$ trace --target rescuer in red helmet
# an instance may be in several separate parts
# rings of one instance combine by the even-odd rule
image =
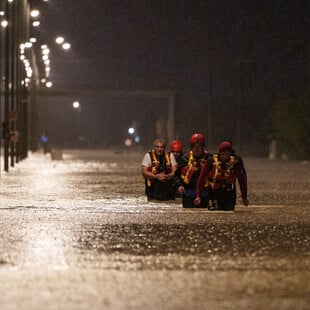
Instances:
[[[170,147],[170,151],[174,156],[178,165],[175,175],[178,175],[179,174],[178,169],[179,171],[180,161],[183,154],[183,145],[181,141],[179,140],[175,140],[171,142]],[[178,192],[177,187],[175,180],[175,176],[174,176],[173,180],[173,184],[175,191],[175,196],[179,198],[181,197],[181,194]]]
[[[198,179],[200,172],[201,168],[208,159],[212,156],[209,152],[204,149],[205,143],[205,139],[203,134],[199,133],[196,133],[191,136],[190,143],[190,151],[182,156],[179,162],[179,166],[175,175],[174,182],[177,187],[178,193],[182,195],[182,204],[184,208],[197,207],[208,207],[208,189],[206,188],[202,190],[201,195],[201,199],[198,204],[194,205],[194,200],[196,196],[196,183]]]
[[[247,174],[241,157],[235,153],[232,147],[232,142],[229,140],[222,140],[219,145],[219,153],[212,156],[211,160],[207,161],[202,168],[197,182],[196,191],[197,198],[193,202],[200,206],[201,202],[201,194],[207,187],[209,191],[210,196],[208,209],[212,210],[222,210],[227,211],[235,209],[236,199],[236,181],[238,178],[238,182],[241,193],[243,204],[244,206],[248,206],[249,202],[247,198]]]
[[[183,154],[183,146],[182,142],[178,140],[174,140],[170,145],[170,152],[173,153],[174,156],[177,162],[179,162],[180,159]]]

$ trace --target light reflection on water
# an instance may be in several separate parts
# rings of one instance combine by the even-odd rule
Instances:
[[[271,169],[270,162],[265,162],[267,169],[257,160],[248,160],[250,187],[250,201],[256,205],[248,208],[238,206],[235,212],[212,213],[205,210],[190,210],[182,209],[180,200],[173,202],[147,202],[144,193],[144,186],[140,171],[140,158],[120,156],[97,159],[71,157],[59,162],[52,162],[49,157],[33,154],[27,160],[20,163],[0,180],[1,208],[6,209],[1,212],[0,242],[2,249],[16,249],[3,257],[3,261],[16,265],[35,266],[64,270],[73,267],[82,267],[95,270],[149,270],[160,271],[164,270],[207,271],[227,272],[228,284],[233,271],[238,275],[245,271],[249,275],[244,285],[256,288],[252,283],[260,285],[267,282],[264,277],[257,279],[252,272],[262,273],[271,270],[267,284],[283,283],[283,287],[291,289],[292,285],[291,277],[285,277],[288,272],[294,273],[296,280],[292,290],[296,288],[302,292],[307,291],[305,271],[309,273],[309,215],[306,208],[291,206],[277,210],[272,204],[278,204],[286,199],[289,203],[295,199],[306,204],[308,197],[309,181],[303,181],[306,185],[303,196],[299,196],[300,189],[295,185],[296,179],[286,176],[286,169]],[[213,287],[218,297],[218,276]],[[208,280],[202,279],[206,286],[204,292],[210,290]],[[222,290],[224,296],[233,286],[229,285]],[[188,290],[188,281],[178,281],[184,284],[184,291]],[[300,172],[301,167],[295,164],[288,164]],[[290,196],[286,198],[288,187]],[[309,177],[309,171],[303,174]],[[275,197],[268,200],[264,197]],[[283,279],[278,274],[284,274]]]
[[[68,235],[64,235],[62,231],[58,230],[53,223],[41,223],[33,225],[32,223],[28,223],[29,227],[25,226],[23,230],[24,232],[24,248],[20,250],[23,253],[22,258],[26,267],[28,264],[29,266],[38,265],[46,266],[49,268],[60,270],[67,269],[68,267],[65,246],[66,242],[69,237]]]
[[[36,154],[30,154],[28,159],[19,163],[17,166],[8,173],[3,175],[0,181],[4,184],[1,188],[2,203],[0,208],[10,208],[23,207],[60,209],[73,211],[76,210],[91,212],[143,212],[152,208],[156,207],[158,211],[167,208],[180,208],[180,201],[159,203],[147,202],[144,192],[144,185],[143,180],[140,174],[140,162],[136,159],[120,156],[115,160],[112,155],[105,161],[101,158],[92,159],[88,158],[82,160],[66,154],[63,161],[51,161],[48,155]],[[125,159],[125,162],[119,159]]]

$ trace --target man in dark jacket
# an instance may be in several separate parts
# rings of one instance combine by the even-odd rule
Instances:
[[[194,200],[196,196],[196,183],[200,174],[201,168],[211,155],[204,149],[205,143],[205,139],[202,133],[196,133],[191,136],[190,143],[191,148],[189,152],[181,157],[177,171],[174,178],[174,183],[176,184],[178,191],[182,196],[182,204],[184,208],[203,207],[207,207],[208,201],[208,189],[206,188],[201,190],[201,199],[199,204],[194,205]]]
[[[249,203],[247,196],[247,174],[241,157],[233,150],[231,141],[227,140],[222,140],[219,146],[219,153],[213,156],[203,165],[197,182],[196,191],[196,198],[194,203],[198,205],[201,203],[202,198],[202,194],[206,188],[208,188],[210,197],[209,202],[209,210],[222,210],[227,211],[235,209],[236,199],[236,181],[237,179],[240,189],[243,203],[246,207]]]

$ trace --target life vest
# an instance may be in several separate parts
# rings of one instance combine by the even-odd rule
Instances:
[[[197,159],[193,156],[193,152],[191,150],[188,154],[188,161],[187,165],[182,168],[181,171],[181,178],[185,184],[189,184],[194,173],[198,171],[199,171],[206,161],[206,159],[204,158]]]
[[[161,167],[161,164],[156,155],[154,150],[153,150],[149,152],[149,153],[151,160],[152,165],[147,169],[150,171],[152,171],[153,174],[158,174],[156,173],[164,172],[167,174],[171,173],[172,169],[171,165],[170,152],[168,152],[166,151],[164,155],[165,157],[164,163],[164,167]],[[151,185],[153,180],[148,178],[146,178],[146,184],[149,188]]]
[[[222,188],[225,189],[230,190],[234,189],[236,180],[236,176],[234,167],[238,160],[234,156],[230,156],[229,160],[227,162],[223,162],[219,161],[218,155],[213,155],[213,166],[211,170],[208,174],[207,180],[204,186],[206,187],[210,187],[214,189]]]

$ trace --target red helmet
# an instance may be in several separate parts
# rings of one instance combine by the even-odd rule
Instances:
[[[194,133],[196,134],[193,134],[190,140],[190,143],[191,145],[195,143],[199,143],[203,145],[205,144],[205,140],[203,134],[199,133]]]
[[[229,152],[233,151],[232,150],[232,142],[228,140],[223,140],[220,142],[219,149],[220,151]]]
[[[183,146],[182,142],[178,140],[174,140],[170,145],[170,150],[173,152],[182,152]]]

